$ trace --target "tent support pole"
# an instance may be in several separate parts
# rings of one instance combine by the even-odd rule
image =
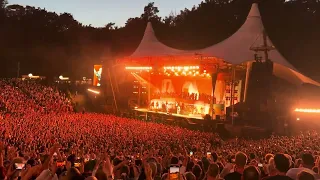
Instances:
[[[234,97],[235,81],[235,65],[233,65],[232,68],[232,74],[231,89],[231,114],[232,116],[231,115],[232,121],[232,125],[234,125]]]
[[[119,94],[120,93],[119,88],[119,86],[117,76],[114,76],[115,80],[115,88],[117,93]],[[114,75],[114,69],[112,70],[113,72]]]
[[[150,109],[151,99],[151,76],[149,72],[148,81],[148,106]]]
[[[212,81],[212,95],[210,109],[211,107],[211,117],[212,119],[215,113],[214,111],[215,95],[215,90],[217,78],[219,71],[219,67],[220,66],[216,65],[216,68],[215,73],[214,71],[211,75]]]
[[[269,61],[269,57],[268,52],[269,51],[268,48],[267,35],[265,29],[263,32],[263,40],[265,51],[264,49],[265,58],[265,62]]]
[[[250,73],[252,66],[252,62],[247,62],[246,75],[245,83],[244,96],[243,102],[246,102],[248,87],[250,77]]]
[[[148,100],[147,109],[150,109],[151,105],[150,107],[151,103],[151,71],[153,70],[150,70],[149,74],[148,72]],[[149,65],[153,64],[151,62],[151,57],[149,57]]]
[[[108,74],[111,87],[113,95],[114,102],[116,110],[117,112],[118,110],[116,99],[113,85],[110,71],[110,68],[108,68]]]

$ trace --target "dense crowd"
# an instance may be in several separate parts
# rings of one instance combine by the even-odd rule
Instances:
[[[8,80],[4,80],[0,81],[0,101],[6,112],[13,114],[25,114],[33,112],[38,113],[63,112],[69,112],[73,110],[71,104],[70,99],[67,99],[65,95],[55,88],[54,87],[46,86],[40,84],[33,81],[24,81],[16,79],[10,79]]]
[[[34,81],[13,81],[13,85],[14,84],[21,89],[39,104],[43,107],[45,108],[46,112],[65,112],[72,111],[71,101],[67,98],[65,94],[59,91],[56,87],[52,86],[44,86]]]
[[[267,139],[255,140],[247,140],[239,138],[222,140],[218,134],[193,131],[177,127],[102,114],[92,113],[76,113],[71,111],[70,99],[53,87],[44,86],[37,83],[17,80],[1,80],[0,85],[0,105],[1,109],[0,124],[0,179],[20,179],[24,180],[35,179],[41,180],[62,179],[70,180],[93,179],[103,180],[112,179],[130,179],[139,180],[145,179],[212,180],[220,179],[231,180],[256,180],[265,179],[269,180],[286,179],[310,180],[319,179],[320,151],[319,141],[320,135],[316,132],[309,132],[290,137],[273,136]]]

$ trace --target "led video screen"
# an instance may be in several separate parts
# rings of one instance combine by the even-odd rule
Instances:
[[[102,69],[102,65],[94,65],[94,72],[93,85],[96,86],[101,86]]]

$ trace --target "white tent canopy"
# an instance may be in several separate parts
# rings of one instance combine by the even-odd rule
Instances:
[[[263,25],[257,3],[254,3],[252,6],[247,18],[247,19],[237,32],[227,39],[217,44],[207,48],[200,50],[199,53],[205,56],[214,56],[223,59],[227,62],[234,64],[240,64],[244,62],[254,60],[254,51],[251,50],[252,47],[260,47],[264,45],[263,36],[265,30]],[[317,82],[305,76],[297,71],[280,53],[277,49],[269,51],[269,59],[274,62],[274,75],[289,81],[290,82],[296,84],[300,84],[307,83],[315,85],[320,86],[320,83]],[[268,36],[267,41],[268,46],[274,46]]]
[[[257,3],[253,4],[246,21],[240,28],[237,32],[227,39],[221,42],[210,47],[204,49],[199,52],[200,53],[207,56],[214,56],[222,59],[233,64],[240,64],[247,61],[254,60],[254,51],[251,50],[252,47],[260,47],[264,45],[263,39],[264,29]],[[269,51],[269,58],[274,62],[285,66],[289,68],[294,69],[294,68],[277,50]],[[270,39],[267,37],[268,46],[274,46]]]
[[[203,56],[216,57],[232,64],[240,64],[249,61],[253,61],[255,52],[250,49],[254,47],[260,47],[264,45],[263,35],[265,30],[261,18],[257,3],[254,3],[252,6],[245,22],[240,28],[240,29],[231,36],[223,41],[219,43],[204,49],[188,51],[180,50],[169,47],[158,41],[151,24],[149,21],[142,40],[140,44],[133,54],[129,57],[136,58],[158,56],[185,56],[199,54]],[[269,51],[269,59],[274,62],[274,68],[273,72],[275,76],[282,78],[294,84],[300,84],[307,83],[320,86],[320,83],[317,82],[305,76],[297,71],[281,54],[277,49]],[[275,47],[269,38],[269,37],[266,37],[268,46]]]
[[[187,51],[175,49],[167,46],[162,43],[156,38],[151,22],[148,22],[143,38],[140,43],[138,47],[132,55],[130,56],[131,58],[148,57],[157,56],[155,57],[168,56],[177,56],[190,55],[194,55],[194,53]]]
[[[274,63],[273,68],[273,74],[280,78],[284,79],[293,84],[303,84],[307,83],[308,84],[312,84],[318,86],[320,86],[320,83],[317,82],[306,76],[305,76],[297,71],[291,69],[284,66],[280,64]]]

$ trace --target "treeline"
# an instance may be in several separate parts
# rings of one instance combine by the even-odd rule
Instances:
[[[198,49],[217,43],[233,34],[244,22],[252,4],[253,0],[206,0],[190,9],[185,9],[175,16],[173,13],[164,18],[157,16],[160,10],[151,3],[145,6],[140,17],[129,18],[124,27],[117,27],[112,23],[106,22],[105,28],[96,28],[84,25],[76,21],[70,13],[59,14],[30,6],[9,5],[4,0],[0,0],[0,77],[13,77],[17,75],[18,62],[20,62],[20,74],[31,73],[48,76],[57,76],[61,74],[73,77],[92,76],[92,64],[111,61],[118,57],[130,55],[138,45],[143,35],[144,30],[148,21],[153,23],[156,34],[160,41],[172,47],[180,49]],[[293,0],[288,2],[284,0],[261,0],[259,2],[264,24],[270,37],[283,55],[295,66],[304,73],[311,76],[319,76],[318,67],[320,56],[318,48],[320,44],[320,0]]]

